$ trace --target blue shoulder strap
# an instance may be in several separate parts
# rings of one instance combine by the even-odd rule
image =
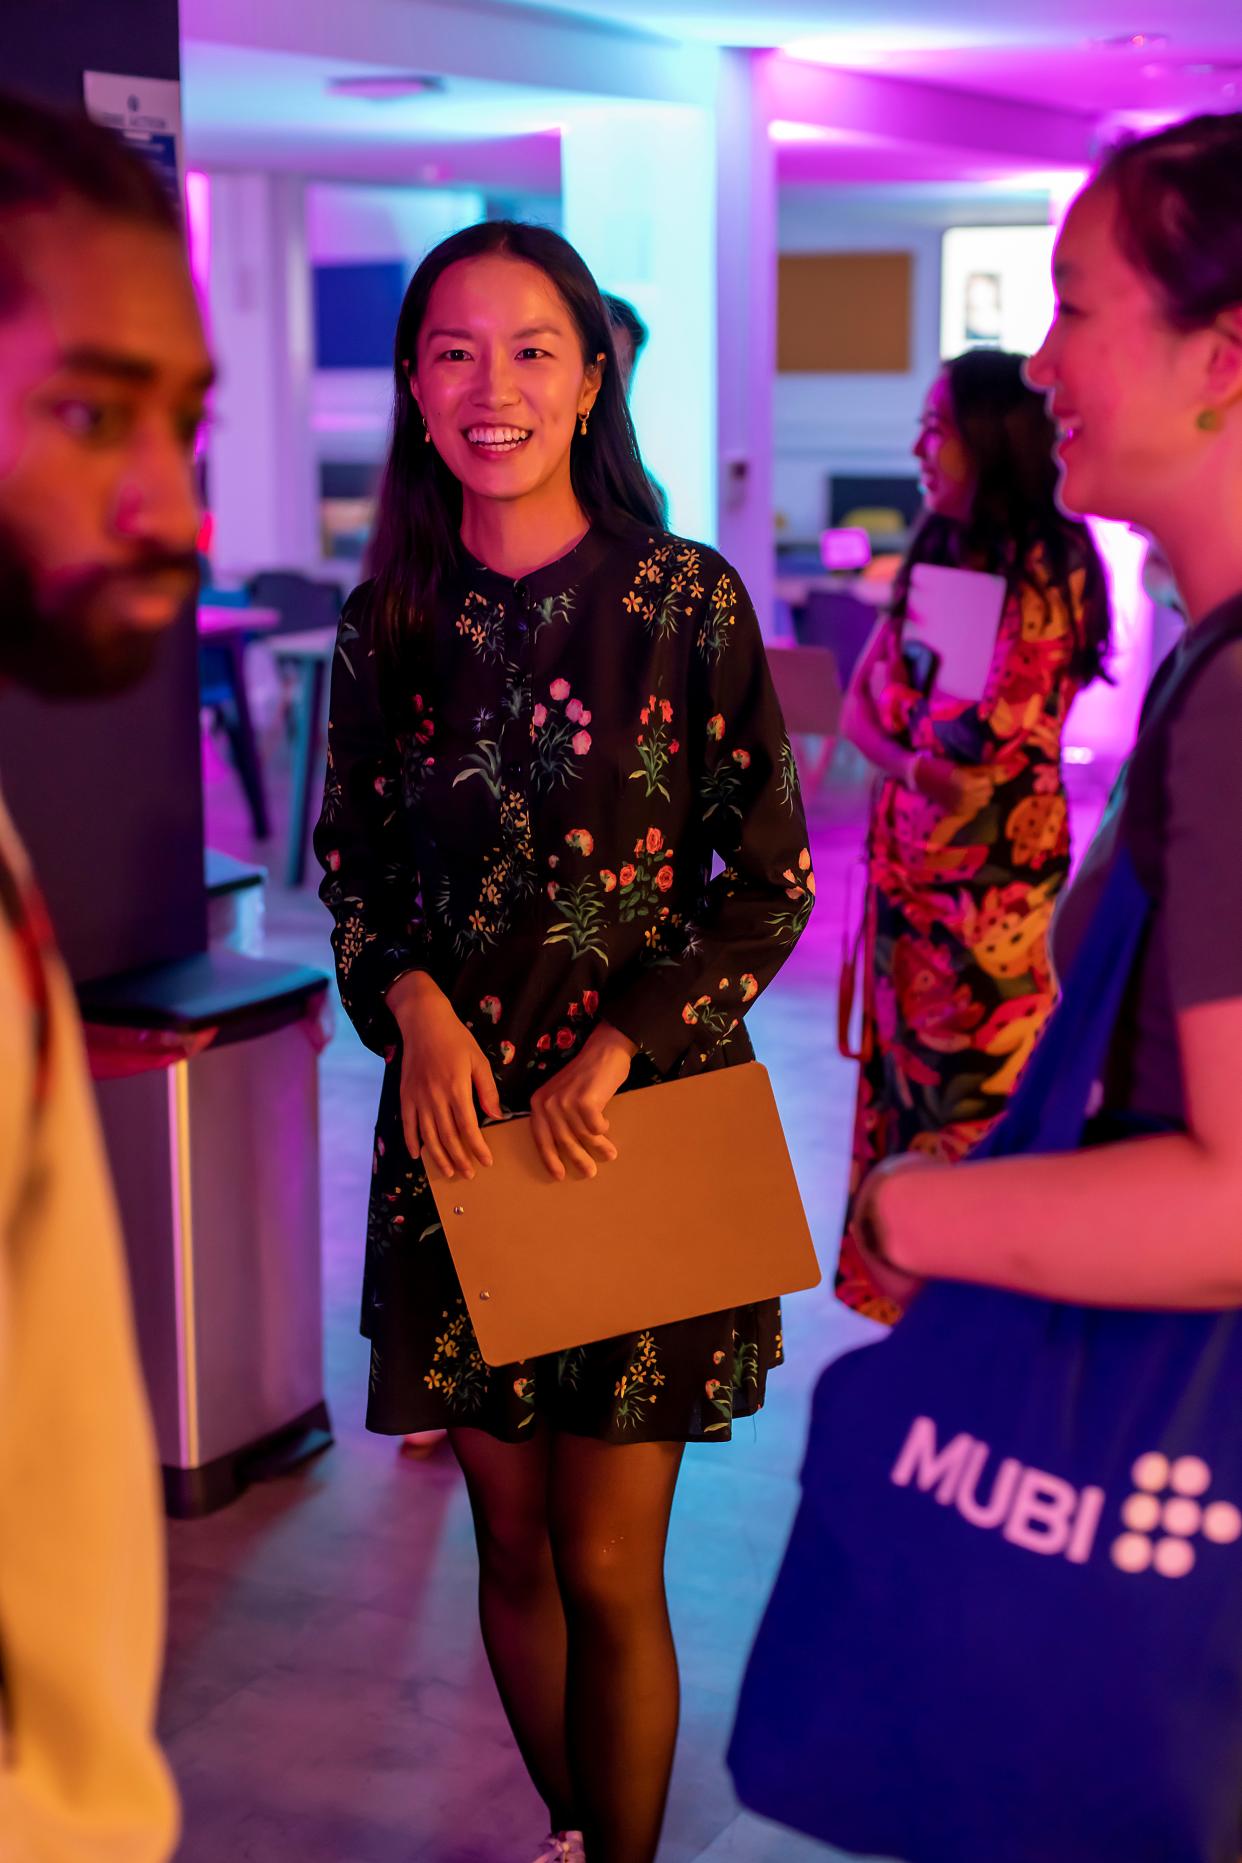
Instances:
[[[1093,1087],[1102,1072],[1121,1005],[1153,904],[1140,880],[1123,834],[1119,832],[1111,866],[1084,938],[1064,981],[1062,994],[1004,1115],[969,1156],[973,1159],[1074,1149],[1079,1143]],[[1126,797],[1136,778],[1146,783],[1163,780],[1163,736],[1191,685],[1221,648],[1242,635],[1242,604],[1226,626],[1213,626],[1209,635],[1189,635],[1158,671],[1145,705],[1139,739],[1110,800],[1108,814],[1125,807]]]

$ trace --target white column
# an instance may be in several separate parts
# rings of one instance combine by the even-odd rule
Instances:
[[[769,137],[763,54],[729,50],[722,55],[717,120],[717,211],[719,547],[737,568],[750,593],[765,635],[771,633],[774,603],[774,524],[773,463],[777,226],[777,184],[774,151]]]
[[[601,288],[631,300],[652,332],[635,377],[632,411],[647,467],[669,495],[671,528],[698,541],[715,542],[717,533],[716,368],[716,146],[712,110],[682,105],[630,103],[594,107],[566,123],[562,139],[563,231],[589,264]]]
[[[216,174],[211,185],[210,322],[221,379],[215,400],[217,422],[209,442],[209,503],[214,517],[213,566],[223,576],[244,576],[264,568],[316,569],[319,564],[317,467],[311,427],[313,316],[306,232],[305,188],[301,178],[276,174]]]

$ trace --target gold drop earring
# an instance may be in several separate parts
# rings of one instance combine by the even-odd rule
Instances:
[[[580,415],[580,423],[579,432],[582,437],[586,437],[588,433],[588,425],[590,414],[590,409]]]

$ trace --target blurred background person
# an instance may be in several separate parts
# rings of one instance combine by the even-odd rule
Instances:
[[[1055,429],[1040,398],[1023,383],[1021,356],[975,349],[946,364],[927,395],[916,447],[926,510],[897,578],[891,615],[879,625],[855,672],[846,699],[841,730],[881,772],[869,825],[867,893],[859,967],[863,998],[861,1058],[846,1228],[838,1272],[839,1298],[868,1317],[891,1322],[898,1309],[873,1287],[849,1233],[850,1211],[869,1172],[884,1159],[910,1151],[952,1162],[968,1151],[1003,1110],[1054,1000],[1046,932],[1071,864],[1068,813],[1060,762],[1063,730],[1075,695],[1102,671],[1111,628],[1103,567],[1084,523],[1065,517],[1056,500]],[[912,578],[921,563],[1003,576],[1006,592],[984,696],[975,704],[941,695],[912,669],[902,638]]]
[[[603,298],[618,370],[626,398],[630,397],[637,364],[649,339],[649,329],[630,302],[618,296],[604,293]],[[668,496],[665,490],[647,469],[647,477],[661,524],[667,529],[669,516]]]
[[[648,328],[632,304],[617,295],[605,293],[604,297],[617,365],[626,397],[630,392],[635,368],[649,337]]]
[[[133,1338],[122,1252],[71,988],[57,958],[20,845],[0,809],[0,1778],[0,1853],[23,1863],[156,1863],[170,1854],[176,1837],[176,1794],[152,1732],[164,1628],[163,1544],[156,1455]],[[8,95],[0,97],[0,678],[49,696],[99,696],[138,679],[195,589],[198,516],[192,456],[211,374],[175,209],[159,181],[106,131]]]

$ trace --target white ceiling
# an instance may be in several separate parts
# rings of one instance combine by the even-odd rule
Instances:
[[[257,166],[337,179],[483,188],[498,192],[557,193],[560,183],[558,126],[581,101],[563,93],[556,98],[528,88],[454,77],[444,90],[382,101],[338,94],[330,88],[333,78],[373,75],[377,66],[258,48],[222,45],[189,39],[182,46],[183,107],[188,160],[209,167]]]
[[[1242,109],[1242,0],[1007,0],[1013,24],[999,14],[1006,0],[866,0],[648,0],[486,0],[479,13],[480,31],[542,12],[544,20],[573,17],[624,32],[688,36],[692,41],[773,46],[831,65],[1053,107],[1089,122],[1118,112],[1154,120],[1199,109]],[[593,106],[592,98],[569,90],[451,76],[443,92],[379,102],[333,94],[330,79],[393,68],[402,52],[364,63],[274,47],[278,35],[244,44],[194,34],[196,19],[209,26],[219,0],[184,0],[188,35],[183,45],[184,108],[188,159],[210,167],[276,167],[320,178],[474,188],[497,194],[549,195],[559,190],[559,129]],[[927,181],[986,183],[1022,166],[966,153],[946,130],[943,150],[924,145],[916,153],[832,131],[819,144],[781,145],[778,166],[783,185],[882,185],[917,176]],[[1168,33],[1168,45],[1107,47],[1097,41],[1133,30]],[[250,0],[251,23],[284,15],[288,0]],[[436,70],[433,41],[423,39],[413,57],[414,68]],[[403,15],[403,0],[389,0],[389,18]]]
[[[1237,0],[1038,0],[917,0],[852,0],[830,5],[823,0],[517,0],[493,0],[494,5],[566,14],[713,44],[780,47],[833,64],[1075,110],[1161,112],[1242,107],[1242,9]],[[1166,46],[1113,49],[1098,42],[1138,33],[1167,35]],[[1237,70],[1197,71],[1201,65],[1237,65]]]

